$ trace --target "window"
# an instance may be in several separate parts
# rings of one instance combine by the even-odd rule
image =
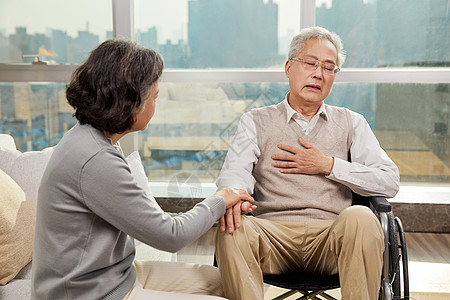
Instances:
[[[73,110],[65,98],[65,84],[56,82],[50,83],[9,82],[7,83],[0,83],[0,133],[7,133],[14,136],[17,148],[22,151],[40,150],[51,145],[55,145],[67,130],[71,128],[77,122],[72,116]]]
[[[39,5],[51,12],[48,18],[53,21],[47,27],[67,32],[67,36],[76,37],[56,15],[83,20],[77,30],[87,29],[82,26],[89,22],[89,32],[93,31],[97,21],[107,28],[95,34],[99,36],[98,42],[110,36],[113,28],[116,34],[136,39],[138,43],[155,49],[163,54],[167,67],[163,75],[156,114],[146,131],[124,138],[121,145],[129,151],[139,149],[151,181],[171,182],[181,174],[190,174],[195,182],[213,183],[220,169],[239,116],[254,106],[276,103],[282,100],[288,89],[283,67],[289,42],[299,28],[316,24],[331,29],[341,35],[348,57],[326,102],[330,104],[347,107],[364,115],[390,157],[399,165],[402,183],[449,184],[450,150],[449,139],[450,73],[449,40],[445,34],[450,31],[448,0],[355,1],[285,0],[176,0],[170,2],[162,0],[103,0],[99,11],[92,2],[84,4],[69,12],[54,1]],[[0,4],[0,61],[9,64],[0,64],[0,95],[1,127],[20,139],[22,149],[37,149],[55,144],[64,131],[73,124],[68,110],[62,104],[65,85],[74,67],[65,65],[32,65],[21,58],[25,52],[10,47],[11,36],[15,34],[14,26],[26,27],[27,37],[47,33],[46,29],[31,29],[32,23],[6,18],[13,6],[7,2]],[[17,113],[33,105],[40,105],[39,109],[24,117]],[[99,17],[85,20],[85,12],[97,11]],[[32,6],[31,1],[18,1],[25,10]],[[45,60],[54,60],[58,64],[57,58],[46,55]],[[68,63],[82,61],[79,57]],[[59,52],[50,47],[44,49]],[[260,24],[262,18],[268,21]],[[27,62],[20,65],[12,63]]]
[[[111,0],[105,0],[91,1],[87,0],[69,1],[48,0],[38,1],[17,0],[13,1],[3,1],[0,5],[0,63],[29,63],[38,59],[53,64],[79,63],[85,59],[90,51],[107,38],[113,38],[111,6]]]
[[[242,114],[252,108],[278,103],[285,95],[289,89],[287,83],[207,82],[192,82],[176,83],[164,82],[159,85],[160,94],[157,103],[157,110],[147,130],[137,133],[139,148],[151,181],[169,181],[180,172],[189,172],[200,182],[214,182],[218,175]]]
[[[382,147],[399,168],[402,182],[407,183],[423,182],[450,183],[450,157],[448,132],[450,97],[448,90],[450,84],[400,83],[336,83],[327,103],[346,107],[363,114],[370,124]]]
[[[340,35],[344,42],[344,47],[349,55],[345,67],[381,67],[392,66],[405,67],[450,66],[450,41],[447,34],[450,30],[449,9],[448,0],[428,0],[372,1],[352,1],[333,1],[332,6],[328,7],[324,4],[317,8],[316,12],[317,18],[317,25],[332,29]]]
[[[161,83],[156,113],[147,130],[138,134],[138,147],[145,162],[150,181],[168,181],[181,172],[189,172],[201,182],[213,182],[217,177],[241,115],[252,108],[275,104],[282,100],[289,89],[287,83],[224,83],[212,82],[186,83]],[[377,83],[347,83],[337,82],[325,103],[346,107],[365,116],[383,148],[399,167],[402,182],[423,182],[444,183],[449,182],[450,170],[450,157],[448,133],[449,111],[449,84]]]
[[[286,57],[289,42],[299,27],[299,19],[300,1],[284,0],[244,0],[219,1],[203,0],[178,0],[169,2],[162,0],[149,1],[141,0],[135,0],[136,38],[142,45],[158,50],[164,57],[168,68],[273,68],[278,69],[282,68]]]

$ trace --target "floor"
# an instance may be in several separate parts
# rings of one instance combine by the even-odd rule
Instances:
[[[411,299],[416,300],[450,300],[450,233],[446,234],[422,233],[413,233],[407,232],[406,236],[410,285]],[[212,264],[214,250],[213,239],[214,227],[198,240],[179,251],[173,259],[180,262],[186,262],[206,264]],[[270,299],[282,293],[282,289],[266,286],[265,299]],[[341,292],[337,289],[330,292],[330,294],[339,299]],[[295,299],[300,296],[292,296],[286,299]]]

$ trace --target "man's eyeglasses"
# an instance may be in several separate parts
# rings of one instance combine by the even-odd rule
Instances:
[[[297,61],[301,62],[304,69],[310,71],[314,71],[321,65],[322,68],[324,73],[330,75],[334,75],[341,70],[340,69],[339,67],[333,63],[327,62],[321,62],[318,60],[314,58],[310,57],[305,57],[303,58],[292,58],[289,60],[293,61]]]

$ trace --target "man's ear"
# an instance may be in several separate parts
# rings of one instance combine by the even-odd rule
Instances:
[[[287,60],[285,64],[285,73],[287,78],[289,78],[290,71],[291,65],[291,61],[289,60]]]

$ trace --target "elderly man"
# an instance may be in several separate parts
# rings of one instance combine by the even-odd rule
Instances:
[[[300,269],[323,274],[340,274],[342,299],[378,299],[382,266],[383,236],[379,222],[370,209],[363,206],[352,206],[352,191],[365,196],[374,195],[393,197],[399,189],[399,170],[382,149],[363,116],[347,109],[324,104],[324,100],[330,93],[336,74],[346,58],[339,35],[319,27],[312,27],[303,30],[293,38],[285,66],[285,73],[289,81],[290,90],[283,101],[278,104],[253,110],[244,114],[241,118],[236,135],[231,145],[217,183],[219,189],[227,187],[243,189],[254,196],[257,207],[251,216],[240,216],[241,204],[228,210],[215,237],[216,254],[227,298],[234,299],[263,299],[263,274],[276,274]]]

